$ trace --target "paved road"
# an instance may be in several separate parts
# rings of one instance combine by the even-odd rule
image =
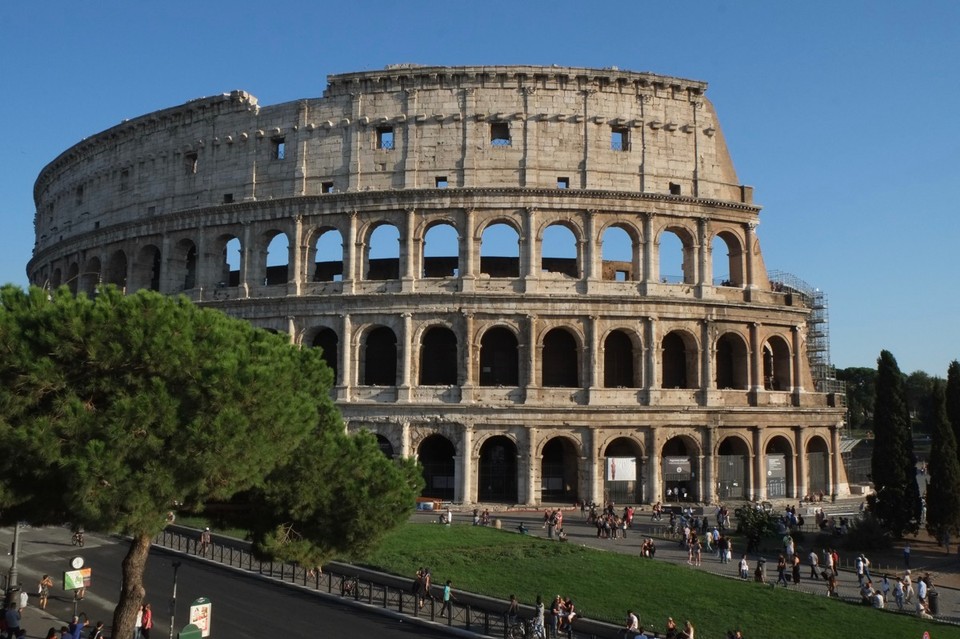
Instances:
[[[213,637],[227,638],[280,637],[339,637],[343,636],[406,639],[413,637],[450,637],[440,630],[364,612],[317,595],[270,583],[185,557],[173,556],[155,548],[151,553],[146,577],[147,599],[151,602],[156,622],[153,638],[167,639],[170,626],[170,599],[173,581],[172,561],[180,560],[175,627],[181,628],[186,624],[190,602],[204,595],[213,602]],[[50,627],[59,627],[68,621],[74,610],[73,597],[62,590],[62,575],[71,557],[80,554],[92,570],[92,586],[77,607],[93,620],[102,619],[109,625],[120,586],[120,564],[127,547],[113,538],[87,534],[85,548],[79,549],[70,545],[70,533],[66,528],[25,529],[21,530],[21,549],[19,563],[20,580],[32,595],[23,622],[30,638],[42,638]],[[37,609],[36,586],[43,572],[50,574],[56,583],[46,612]],[[9,528],[0,530],[0,548],[10,548],[13,531]],[[10,566],[9,557],[0,557],[0,570],[6,572]]]

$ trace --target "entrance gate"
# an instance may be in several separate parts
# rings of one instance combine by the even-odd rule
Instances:
[[[742,455],[719,455],[717,459],[718,469],[718,494],[721,499],[746,499],[746,457]]]

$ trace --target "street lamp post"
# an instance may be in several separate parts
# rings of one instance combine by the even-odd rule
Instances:
[[[17,583],[19,578],[18,573],[18,561],[20,545],[20,521],[14,522],[14,539],[11,551],[11,566],[9,571],[7,587],[8,594]]]
[[[181,561],[172,561],[173,573],[173,581],[172,596],[170,606],[170,620],[169,639],[173,639],[175,631],[175,611],[177,592],[177,576],[178,570],[181,565]]]

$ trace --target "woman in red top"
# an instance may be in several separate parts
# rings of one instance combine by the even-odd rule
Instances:
[[[151,606],[149,603],[144,605],[141,623],[141,635],[142,639],[150,639],[150,632],[153,626]]]

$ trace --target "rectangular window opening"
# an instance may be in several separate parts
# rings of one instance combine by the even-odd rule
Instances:
[[[125,191],[129,189],[130,185],[130,173],[128,169],[123,169],[120,173],[120,183],[119,187],[121,191]]]
[[[678,184],[670,182],[669,185],[669,193],[672,195],[681,195],[681,186]]]
[[[557,180],[557,185],[556,185],[558,189],[568,189],[570,186],[570,181],[568,177],[558,177]]]
[[[84,187],[81,185],[76,188],[75,195],[75,200],[77,205],[82,205],[83,201],[84,193]]]
[[[617,270],[615,273],[615,281],[622,282],[627,281],[627,271]]]
[[[388,126],[377,127],[376,136],[376,148],[383,150],[392,150],[394,147],[394,132],[393,127]]]
[[[618,151],[629,151],[629,129],[622,127],[612,127],[611,134],[611,150]]]
[[[223,203],[226,204],[232,203],[234,202],[234,198],[232,193],[225,193],[223,196]]]
[[[491,138],[491,146],[511,146],[510,130],[508,122],[492,122],[490,126]]]
[[[335,191],[334,186],[334,182],[330,181],[326,182],[322,182],[321,189],[321,193],[327,194],[328,193],[334,193]]]
[[[187,175],[193,175],[197,173],[198,163],[198,154],[195,152],[191,152],[184,155],[184,163],[185,171]]]
[[[274,152],[273,157],[277,160],[281,160],[285,159],[285,138],[283,137],[273,138]]]
[[[448,188],[448,181],[446,176],[437,176],[435,179],[436,188]]]

